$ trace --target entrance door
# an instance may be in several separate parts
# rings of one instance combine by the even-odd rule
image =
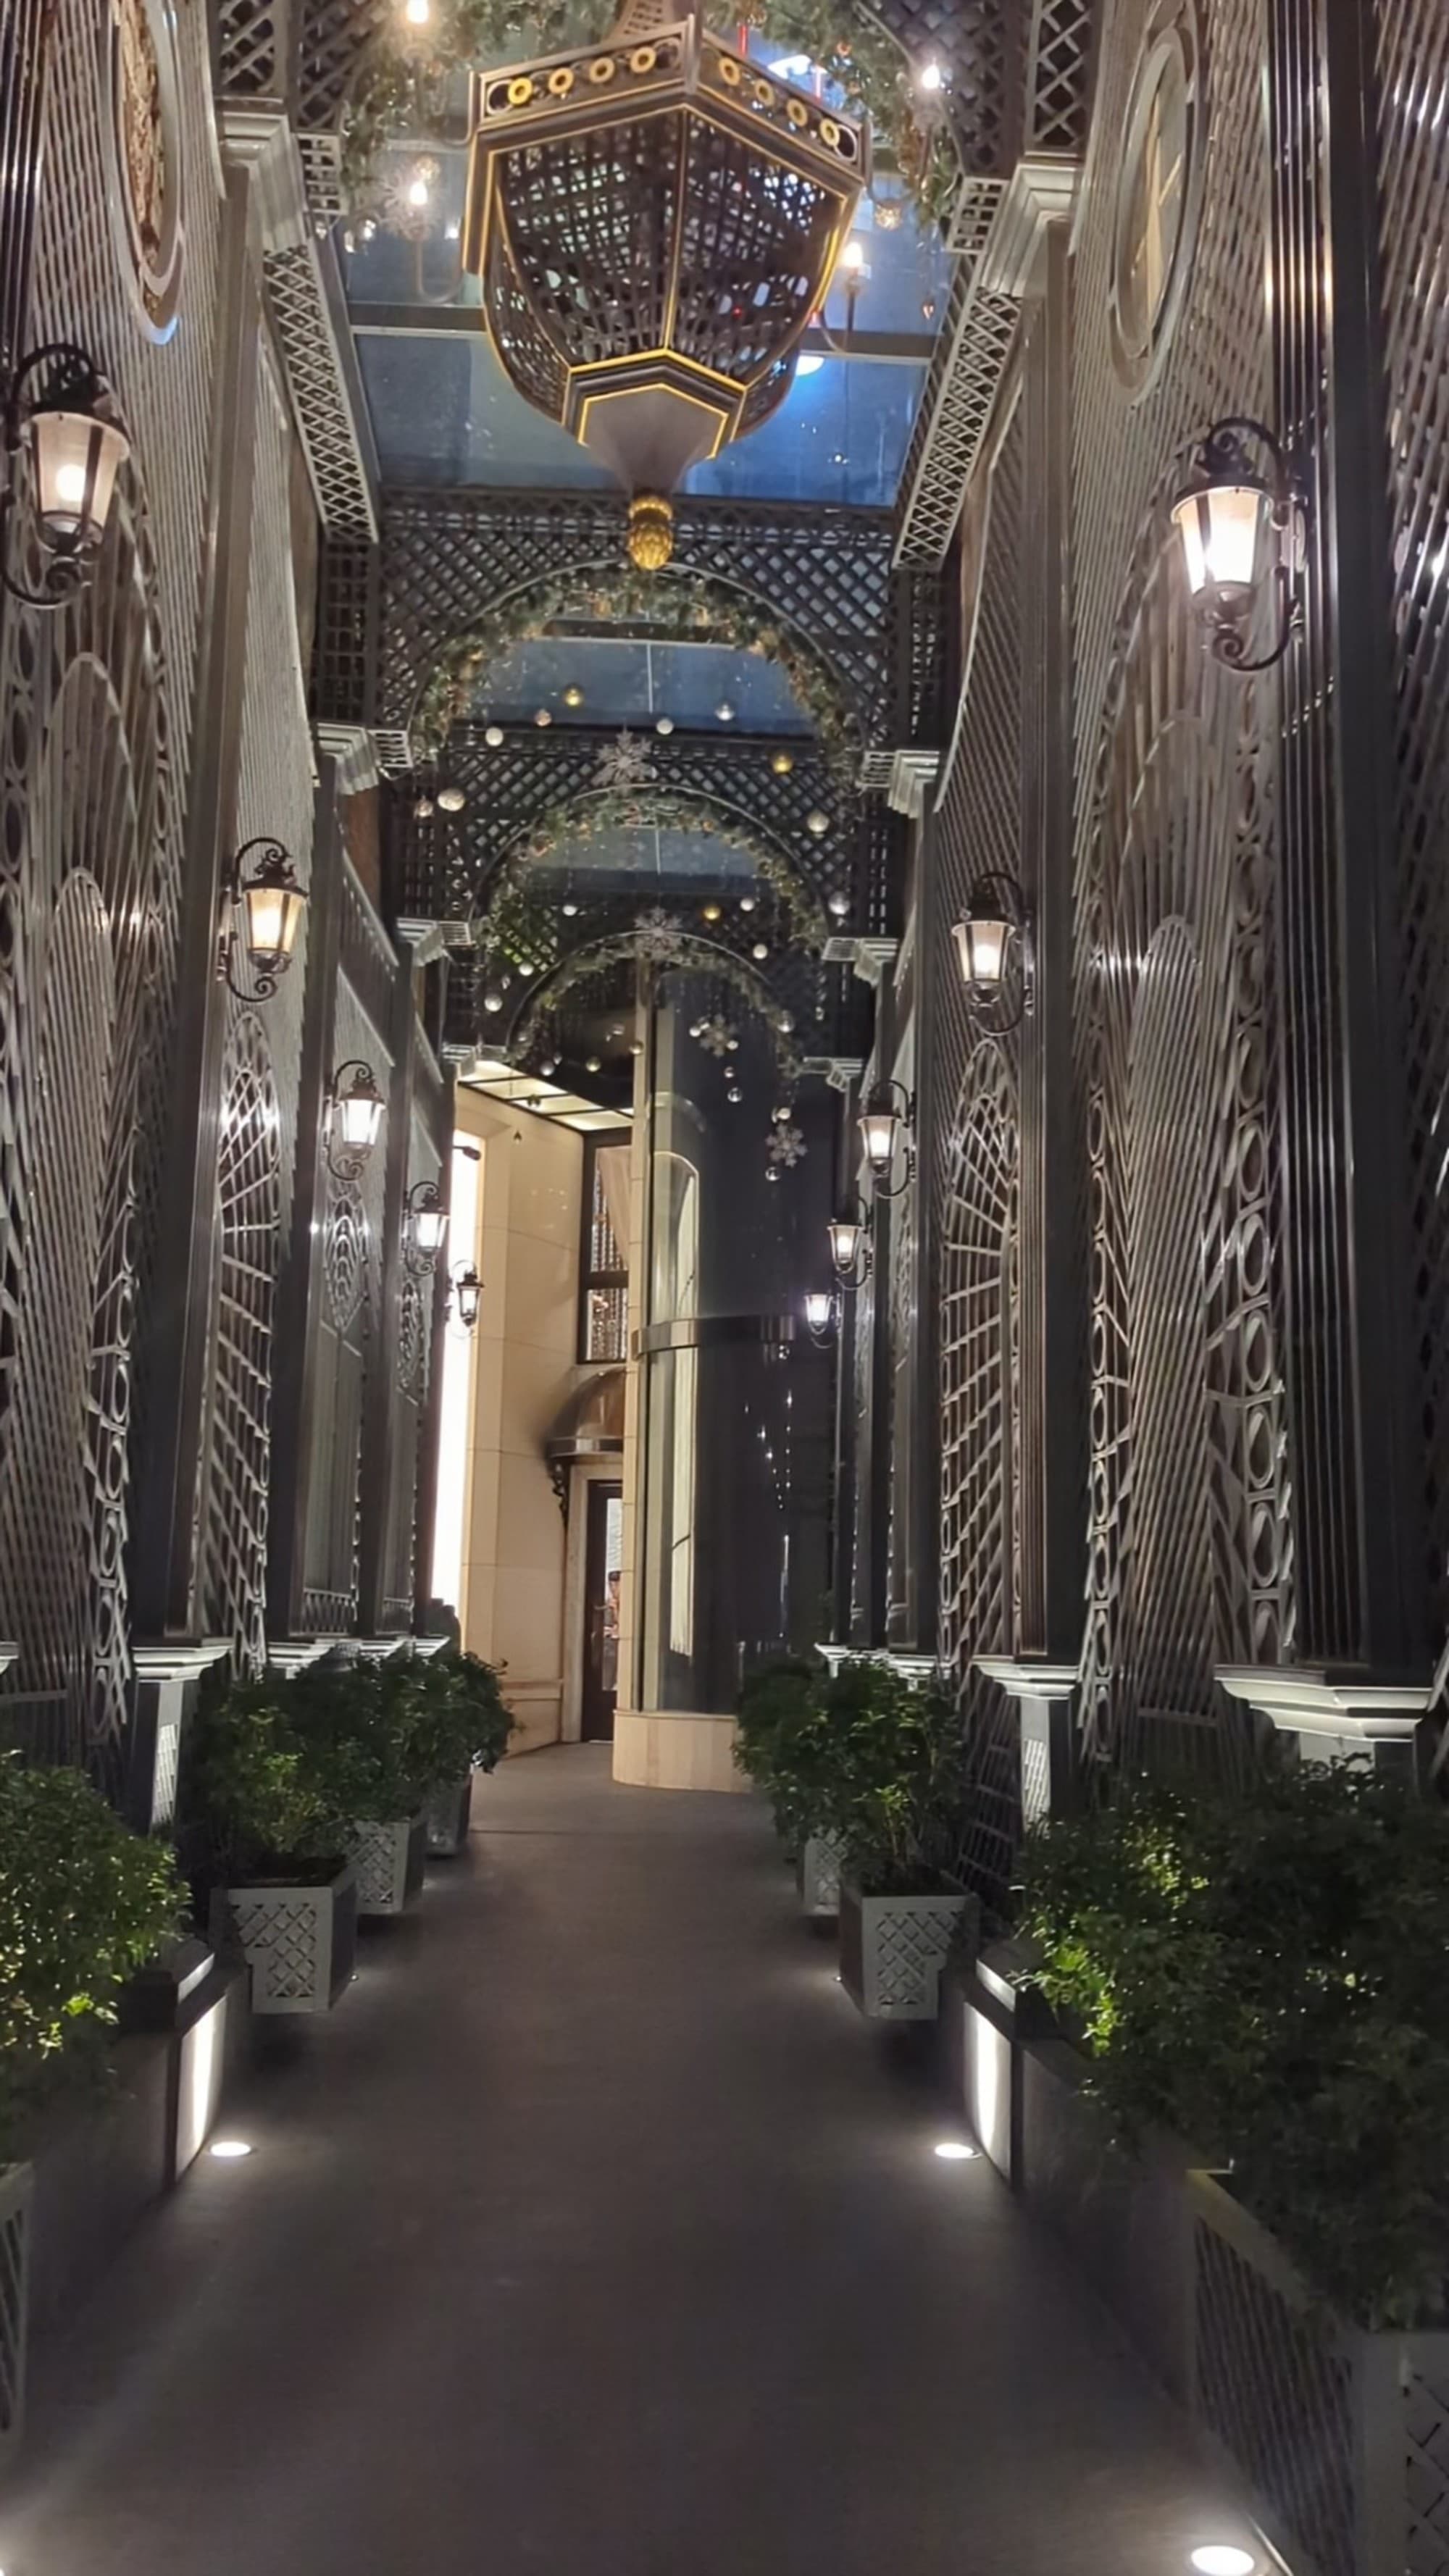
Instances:
[[[593,1480],[587,1485],[588,1505],[585,1559],[585,1626],[581,1730],[584,1740],[612,1739],[618,1675],[621,1541],[622,1537],[622,1486]]]

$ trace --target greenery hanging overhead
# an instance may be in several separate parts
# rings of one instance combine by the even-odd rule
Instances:
[[[604,40],[618,16],[612,0],[542,0],[538,8],[521,9],[515,0],[436,0],[429,24],[412,44],[381,36],[369,50],[345,111],[341,176],[351,202],[364,199],[379,154],[387,145],[437,124],[450,75],[461,68],[532,57]],[[860,10],[840,8],[837,0],[754,0],[721,14],[727,23],[755,28],[784,55],[805,54],[872,125],[877,161],[898,170],[924,221],[940,222],[950,210],[960,179],[959,163],[943,120],[930,114],[913,89],[906,59],[895,42]]]
[[[502,949],[514,966],[531,957],[538,963],[558,946],[562,931],[555,905],[532,896],[521,949],[512,944],[513,921],[508,897],[524,893],[528,868],[546,862],[562,845],[591,843],[610,833],[642,829],[679,832],[708,840],[747,858],[753,876],[769,886],[781,908],[783,932],[791,944],[816,954],[824,943],[828,925],[822,904],[785,858],[742,820],[720,812],[704,801],[666,789],[649,786],[631,791],[592,794],[582,800],[564,800],[531,822],[488,898],[477,926],[479,936],[491,951]]]
[[[797,706],[808,717],[826,757],[843,770],[849,766],[859,731],[837,675],[815,646],[777,620],[762,617],[759,603],[727,583],[680,569],[655,574],[624,565],[619,570],[571,571],[513,592],[446,646],[415,707],[409,729],[416,758],[435,758],[485,673],[516,644],[541,638],[561,619],[572,617],[612,623],[639,622],[667,636],[724,645],[780,666]]]
[[[562,961],[529,998],[513,1033],[511,1052],[517,1061],[524,1057],[539,1019],[556,1008],[566,994],[608,976],[613,967],[629,959],[651,959],[672,971],[696,974],[730,986],[762,1024],[769,1036],[782,1085],[792,1091],[804,1069],[792,1041],[793,1019],[774,1000],[759,971],[720,943],[682,931],[670,941],[667,957],[638,924],[632,929],[590,943]]]

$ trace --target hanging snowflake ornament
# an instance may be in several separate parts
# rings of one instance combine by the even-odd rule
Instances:
[[[632,792],[655,782],[656,773],[644,742],[625,727],[614,741],[601,747],[598,753],[595,768],[595,787],[605,792]]]
[[[702,1023],[699,1032],[699,1043],[715,1058],[723,1060],[738,1049],[739,1042],[737,1034],[722,1014],[717,1012]]]
[[[806,1155],[808,1149],[803,1133],[794,1123],[784,1124],[773,1124],[767,1139],[766,1151],[769,1163],[776,1168],[793,1169]]]
[[[678,917],[656,905],[640,912],[635,925],[636,952],[641,959],[649,962],[666,963],[678,957],[683,949],[683,927]]]
[[[441,174],[438,162],[427,156],[390,170],[383,185],[379,217],[385,229],[404,240],[421,243],[435,227],[436,215],[435,194]]]

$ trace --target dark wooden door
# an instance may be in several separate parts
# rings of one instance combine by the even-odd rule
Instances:
[[[622,1486],[593,1480],[588,1485],[585,1561],[585,1629],[581,1735],[586,1740],[607,1740],[612,1738],[618,1679],[620,1562],[622,1526]]]

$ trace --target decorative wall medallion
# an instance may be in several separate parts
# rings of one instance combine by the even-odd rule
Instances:
[[[1202,200],[1207,126],[1204,54],[1198,0],[1159,0],[1148,20],[1130,102],[1117,201],[1110,291],[1112,356],[1121,381],[1139,398],[1155,381],[1174,331],[1192,264]]]
[[[118,251],[149,335],[164,342],[175,328],[183,262],[182,200],[183,194],[182,135],[174,26],[163,0],[111,0],[103,31],[103,87],[108,103],[112,219]]]

